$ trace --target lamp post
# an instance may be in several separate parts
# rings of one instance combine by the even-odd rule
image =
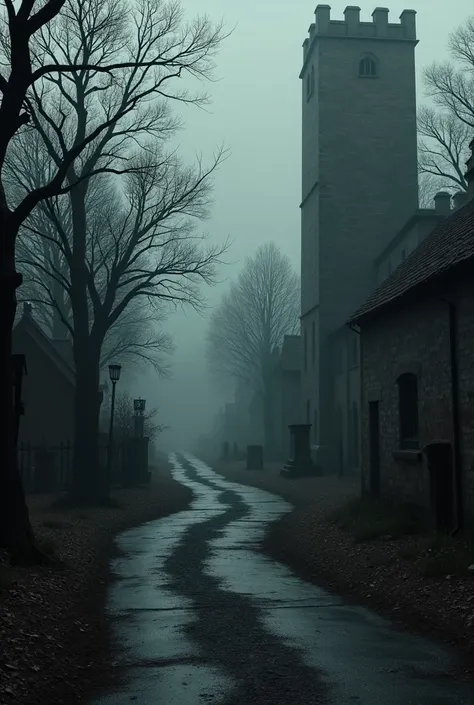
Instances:
[[[146,405],[146,400],[139,398],[134,400],[134,412],[135,438],[142,438],[144,434],[144,413]]]
[[[115,403],[116,383],[119,381],[121,372],[121,364],[109,364],[109,374],[112,385],[112,387],[109,433],[108,442],[107,461],[106,478],[106,483],[107,493],[110,489],[112,461],[113,439],[113,431],[114,415]]]

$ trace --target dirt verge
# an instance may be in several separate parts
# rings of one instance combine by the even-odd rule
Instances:
[[[0,704],[21,703],[25,705],[76,705],[86,702],[103,688],[114,686],[117,675],[113,667],[114,654],[104,609],[108,585],[112,577],[109,567],[109,558],[112,553],[114,536],[127,528],[186,509],[192,498],[192,492],[172,478],[166,463],[162,463],[148,489],[118,490],[112,493],[121,508],[61,511],[50,511],[52,496],[31,496],[28,500],[33,526],[44,551],[55,551],[66,567],[62,570],[39,568],[34,570],[10,569],[0,560]]]
[[[474,576],[456,575],[450,566],[456,565],[450,558],[452,551],[434,546],[433,539],[423,535],[394,536],[389,534],[369,541],[356,542],[350,532],[342,528],[334,519],[334,512],[358,494],[358,483],[334,478],[318,478],[289,480],[278,475],[279,466],[273,464],[262,471],[246,471],[241,463],[213,465],[215,469],[229,480],[258,487],[279,495],[295,506],[295,510],[271,525],[262,545],[262,550],[273,558],[287,564],[302,578],[343,596],[349,602],[367,606],[402,627],[452,645],[460,655],[462,675],[471,678],[474,673]],[[427,566],[436,566],[436,575],[428,575]]]

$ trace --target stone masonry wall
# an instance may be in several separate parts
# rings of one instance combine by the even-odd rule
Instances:
[[[393,452],[399,449],[399,426],[397,377],[410,366],[419,371],[419,422],[420,448],[435,440],[453,441],[449,324],[447,299],[455,301],[458,312],[458,361],[459,365],[464,497],[466,520],[474,524],[474,297],[468,278],[449,290],[443,289],[438,298],[429,298],[408,302],[403,306],[388,310],[362,328],[361,338],[363,398],[362,423],[362,464],[364,477],[368,485],[369,463],[369,446],[368,399],[380,399],[380,441],[381,495],[429,507],[429,485],[426,461],[412,462],[394,459]]]

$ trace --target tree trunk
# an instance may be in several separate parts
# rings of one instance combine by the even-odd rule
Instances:
[[[0,379],[0,412],[2,427],[2,456],[0,476],[0,547],[8,551],[14,564],[29,564],[43,562],[43,555],[36,549],[23,487],[19,471],[17,454],[13,394],[12,334],[16,311],[16,291],[22,280],[21,275],[16,272],[14,260],[14,248],[16,233],[12,233],[6,218],[0,217],[0,345],[1,352],[0,359],[1,368]]]
[[[73,471],[71,491],[71,499],[75,504],[100,505],[106,501],[106,493],[104,473],[104,469],[99,466],[99,450],[98,446],[100,402],[99,395],[99,374],[100,347],[98,351],[90,339],[83,343],[75,339],[75,355],[76,377]]]

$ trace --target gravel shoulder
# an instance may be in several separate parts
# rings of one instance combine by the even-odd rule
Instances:
[[[114,536],[127,528],[186,509],[192,499],[192,491],[173,479],[164,459],[153,476],[151,487],[145,489],[117,490],[112,494],[121,508],[62,511],[49,510],[53,496],[30,496],[28,501],[32,523],[43,550],[52,551],[66,564],[63,570],[39,568],[33,570],[9,569],[0,556],[0,704],[20,703],[27,705],[74,705],[86,702],[99,691],[114,685],[113,652],[105,610],[107,588],[112,578],[108,563],[114,551]]]
[[[340,527],[333,519],[334,511],[358,495],[358,482],[331,478],[318,478],[291,480],[278,476],[280,465],[272,464],[262,471],[247,471],[242,463],[217,463],[212,467],[229,480],[258,487],[279,495],[295,506],[294,510],[270,526],[261,548],[268,555],[288,565],[302,578],[343,596],[349,602],[364,605],[413,632],[434,638],[455,648],[460,655],[462,663],[462,674],[470,678],[474,673],[474,578],[445,574],[430,578],[421,574],[421,565],[431,550],[426,548],[427,536],[413,536],[395,540],[381,539],[356,543],[352,535]]]

